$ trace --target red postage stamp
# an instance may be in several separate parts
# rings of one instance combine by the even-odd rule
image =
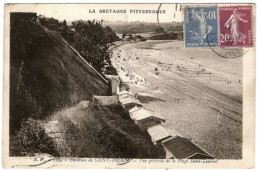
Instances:
[[[224,7],[219,7],[219,32],[219,46],[222,47],[252,47],[253,45],[252,21],[252,7],[250,6],[228,6]]]

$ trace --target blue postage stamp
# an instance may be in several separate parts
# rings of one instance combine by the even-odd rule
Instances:
[[[218,17],[217,13],[218,11],[216,6],[206,7],[193,7],[187,6],[189,7],[185,7],[184,22],[185,45],[185,47],[201,47],[218,46]]]

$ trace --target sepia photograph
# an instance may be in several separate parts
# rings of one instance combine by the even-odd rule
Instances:
[[[4,164],[6,168],[55,167],[77,167],[86,168],[93,163],[93,168],[115,168],[119,167],[134,168],[163,168],[184,167],[188,164],[197,164],[196,168],[213,167],[249,168],[254,166],[254,129],[255,33],[255,4],[186,4],[177,3],[173,4],[5,4],[4,103],[3,126]]]

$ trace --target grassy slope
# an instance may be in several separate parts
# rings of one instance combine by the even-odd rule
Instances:
[[[100,106],[87,101],[83,101],[78,104],[69,108],[66,108],[56,113],[51,117],[47,121],[45,124],[47,128],[51,125],[61,133],[58,140],[56,140],[58,151],[60,152],[60,156],[65,157],[84,157],[107,158],[163,158],[165,154],[162,147],[153,145],[148,134],[144,131],[141,131],[138,127],[130,118],[128,113],[122,107],[117,105],[113,106]],[[59,123],[58,125],[51,124],[52,122]]]
[[[79,60],[78,56],[64,43],[59,38],[55,32],[46,31],[38,25],[32,23],[20,22],[14,22],[11,27],[11,36],[10,77],[10,115],[11,119],[10,126],[15,130],[19,129],[20,120],[32,115],[37,118],[42,118],[55,111],[65,106],[69,106],[82,100],[90,100],[93,95],[106,95],[108,87],[95,72],[83,62]]]

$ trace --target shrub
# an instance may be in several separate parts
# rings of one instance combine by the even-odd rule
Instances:
[[[33,156],[35,152],[36,153],[47,153],[53,156],[58,156],[58,153],[55,147],[54,141],[50,137],[46,135],[44,130],[42,126],[41,126],[39,122],[31,118],[27,118],[29,119],[22,121],[22,125],[20,130],[17,132],[16,136],[12,137],[10,143],[10,156]]]

